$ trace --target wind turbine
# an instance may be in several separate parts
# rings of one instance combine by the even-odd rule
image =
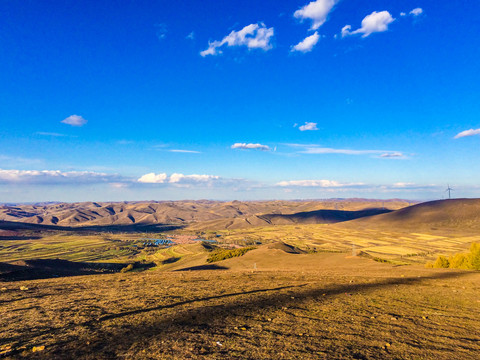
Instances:
[[[448,194],[450,200],[451,198],[451,191],[453,190],[447,183],[447,189],[445,191],[447,192],[448,190]]]

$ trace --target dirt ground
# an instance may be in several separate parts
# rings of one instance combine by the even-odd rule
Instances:
[[[0,283],[0,358],[15,359],[269,359],[479,359],[480,353],[480,273],[429,269],[413,266],[394,266],[365,259],[351,261],[343,254],[329,255],[338,257],[339,266],[334,266],[331,256],[323,268],[321,260],[316,268],[302,268],[301,264],[274,270],[218,270],[163,272],[153,270],[135,273],[123,273]]]

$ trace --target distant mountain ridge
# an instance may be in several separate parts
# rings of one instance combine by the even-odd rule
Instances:
[[[271,224],[310,223],[328,223],[348,220],[355,218],[384,212],[383,207],[393,210],[408,206],[409,202],[402,200],[378,200],[347,199],[343,200],[311,201],[235,201],[225,202],[204,200],[196,201],[132,202],[120,202],[108,203],[94,202],[72,203],[55,203],[28,205],[0,205],[0,220],[11,222],[69,227],[125,225],[139,224],[143,225],[160,224],[180,224],[187,225],[208,223],[214,226],[216,222],[222,228],[252,226],[263,226]],[[354,213],[359,211],[368,211],[364,214]]]

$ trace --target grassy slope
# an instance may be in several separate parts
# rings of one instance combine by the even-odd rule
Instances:
[[[53,279],[2,284],[0,315],[2,319],[1,343],[13,352],[11,358],[56,359],[72,358],[83,359],[186,359],[243,359],[247,358],[264,359],[419,359],[476,359],[480,351],[480,338],[478,331],[480,324],[480,274],[409,267],[396,267],[363,259],[350,259],[341,254],[319,254],[315,266],[305,266],[304,255],[283,254],[279,263],[270,262],[271,270],[262,270],[266,263],[256,272],[240,270],[249,261],[260,261],[252,250],[243,257],[224,261],[237,270],[217,271],[169,272],[151,271],[136,273]],[[43,351],[32,353],[33,346],[46,346]],[[20,284],[29,290],[19,290]]]
[[[402,231],[398,229],[376,229],[346,226],[342,223],[333,225],[292,225],[258,228],[233,230],[224,232],[223,241],[240,242],[245,239],[264,242],[282,241],[301,248],[327,252],[334,251],[352,252],[353,250],[366,253],[372,256],[392,260],[398,260],[410,262],[419,262],[423,263],[427,260],[433,259],[439,254],[447,254],[465,251],[473,241],[480,241],[480,235],[473,235],[468,231],[464,234],[460,229],[456,232],[450,231],[444,236],[437,233],[414,231]]]

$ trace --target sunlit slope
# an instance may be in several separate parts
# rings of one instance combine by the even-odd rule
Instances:
[[[260,227],[276,225],[311,224],[328,224],[346,221],[363,217],[386,213],[391,211],[383,208],[368,208],[363,210],[351,211],[346,210],[324,209],[310,211],[300,212],[292,214],[279,214],[275,213],[269,214],[255,215],[243,218],[227,219],[222,219],[193,224],[189,226],[188,230],[210,230],[233,229],[243,229],[251,227]]]
[[[249,251],[245,255],[217,262],[215,264],[232,270],[273,271],[327,271],[330,269],[337,269],[347,266],[358,266],[365,269],[371,266],[377,266],[375,262],[362,257],[354,257],[349,253],[307,253],[295,247],[290,247],[282,242],[278,242],[260,246],[256,249]]]

